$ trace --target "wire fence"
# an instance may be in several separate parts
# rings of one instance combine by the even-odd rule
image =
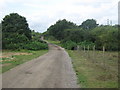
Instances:
[[[90,47],[90,46],[85,47],[87,46],[77,46],[77,52],[82,56],[85,58],[87,58],[85,59],[90,61],[90,62],[103,70],[104,70],[104,73],[106,73],[106,72],[114,76],[115,77],[119,76],[118,75],[118,62],[117,57],[118,59],[118,53],[117,52],[113,53],[115,52],[111,52],[105,51],[105,46],[102,47],[102,51],[100,51],[96,50],[96,46],[93,46],[91,50]],[[108,79],[108,75],[105,75],[104,78],[105,81],[107,77]]]

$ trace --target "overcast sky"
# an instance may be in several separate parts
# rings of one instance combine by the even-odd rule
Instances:
[[[118,24],[118,1],[120,0],[0,0],[0,19],[1,21],[3,17],[4,19],[4,16],[9,14],[12,13],[17,13],[25,17],[26,17],[27,20],[29,24],[29,27],[33,30],[40,32],[42,32],[46,31],[48,27],[56,22],[57,20],[62,19],[67,19],[67,20],[75,23],[78,25],[79,25],[84,21],[87,19],[96,19],[98,24],[107,24],[107,19],[112,20],[112,24]]]

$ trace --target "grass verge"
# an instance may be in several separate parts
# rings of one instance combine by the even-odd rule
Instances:
[[[56,40],[54,41],[50,40],[46,40],[50,43],[55,44],[59,46],[61,46],[60,41]]]
[[[48,52],[48,50],[41,50],[37,51],[25,50],[17,51],[3,50],[2,55],[1,61],[2,60],[1,62],[0,62],[2,66],[1,70],[2,68],[1,72],[3,73],[18,65],[19,65],[33,59],[38,57]]]
[[[118,52],[105,52],[103,57],[103,53],[100,51],[94,51],[96,52],[91,51],[87,52],[81,51],[77,51],[67,50],[67,51],[72,59],[73,66],[77,75],[78,79],[78,85],[79,83],[80,87],[85,88],[118,88]]]

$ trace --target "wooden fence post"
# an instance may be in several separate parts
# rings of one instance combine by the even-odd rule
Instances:
[[[105,62],[106,64],[104,57],[105,59],[105,47],[103,45],[103,55],[104,67],[106,73],[106,65]]]
[[[106,71],[106,67],[105,54],[105,46],[103,46],[103,58],[104,70],[105,74],[107,70]],[[106,75],[103,77],[106,78]],[[106,81],[105,78],[104,81]]]
[[[89,44],[88,46],[88,52],[89,50]]]
[[[95,44],[93,47],[93,51],[95,51]]]
[[[103,48],[103,56],[104,58],[105,49],[104,45]]]
[[[79,50],[79,45],[77,45],[77,50]]]
[[[93,62],[94,64],[95,52],[95,44],[93,47]]]
[[[88,46],[88,59],[89,57],[89,44]]]
[[[84,47],[84,53],[85,51],[85,45]]]

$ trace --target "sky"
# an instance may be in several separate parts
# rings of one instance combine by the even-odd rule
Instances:
[[[78,25],[81,25],[82,22],[88,19],[94,19],[98,22],[97,23],[101,25],[101,24],[106,25],[107,23],[107,19],[109,19],[109,21],[112,21],[112,25],[118,24],[118,4],[119,0],[0,0],[0,18],[1,22],[2,20],[5,16],[5,15],[9,15],[11,13],[17,13],[22,16],[26,17],[27,20],[30,28],[31,30],[35,30],[37,32],[41,32],[41,33],[46,31],[49,26],[54,25],[56,21],[60,20],[65,19],[69,21],[73,22]]]

